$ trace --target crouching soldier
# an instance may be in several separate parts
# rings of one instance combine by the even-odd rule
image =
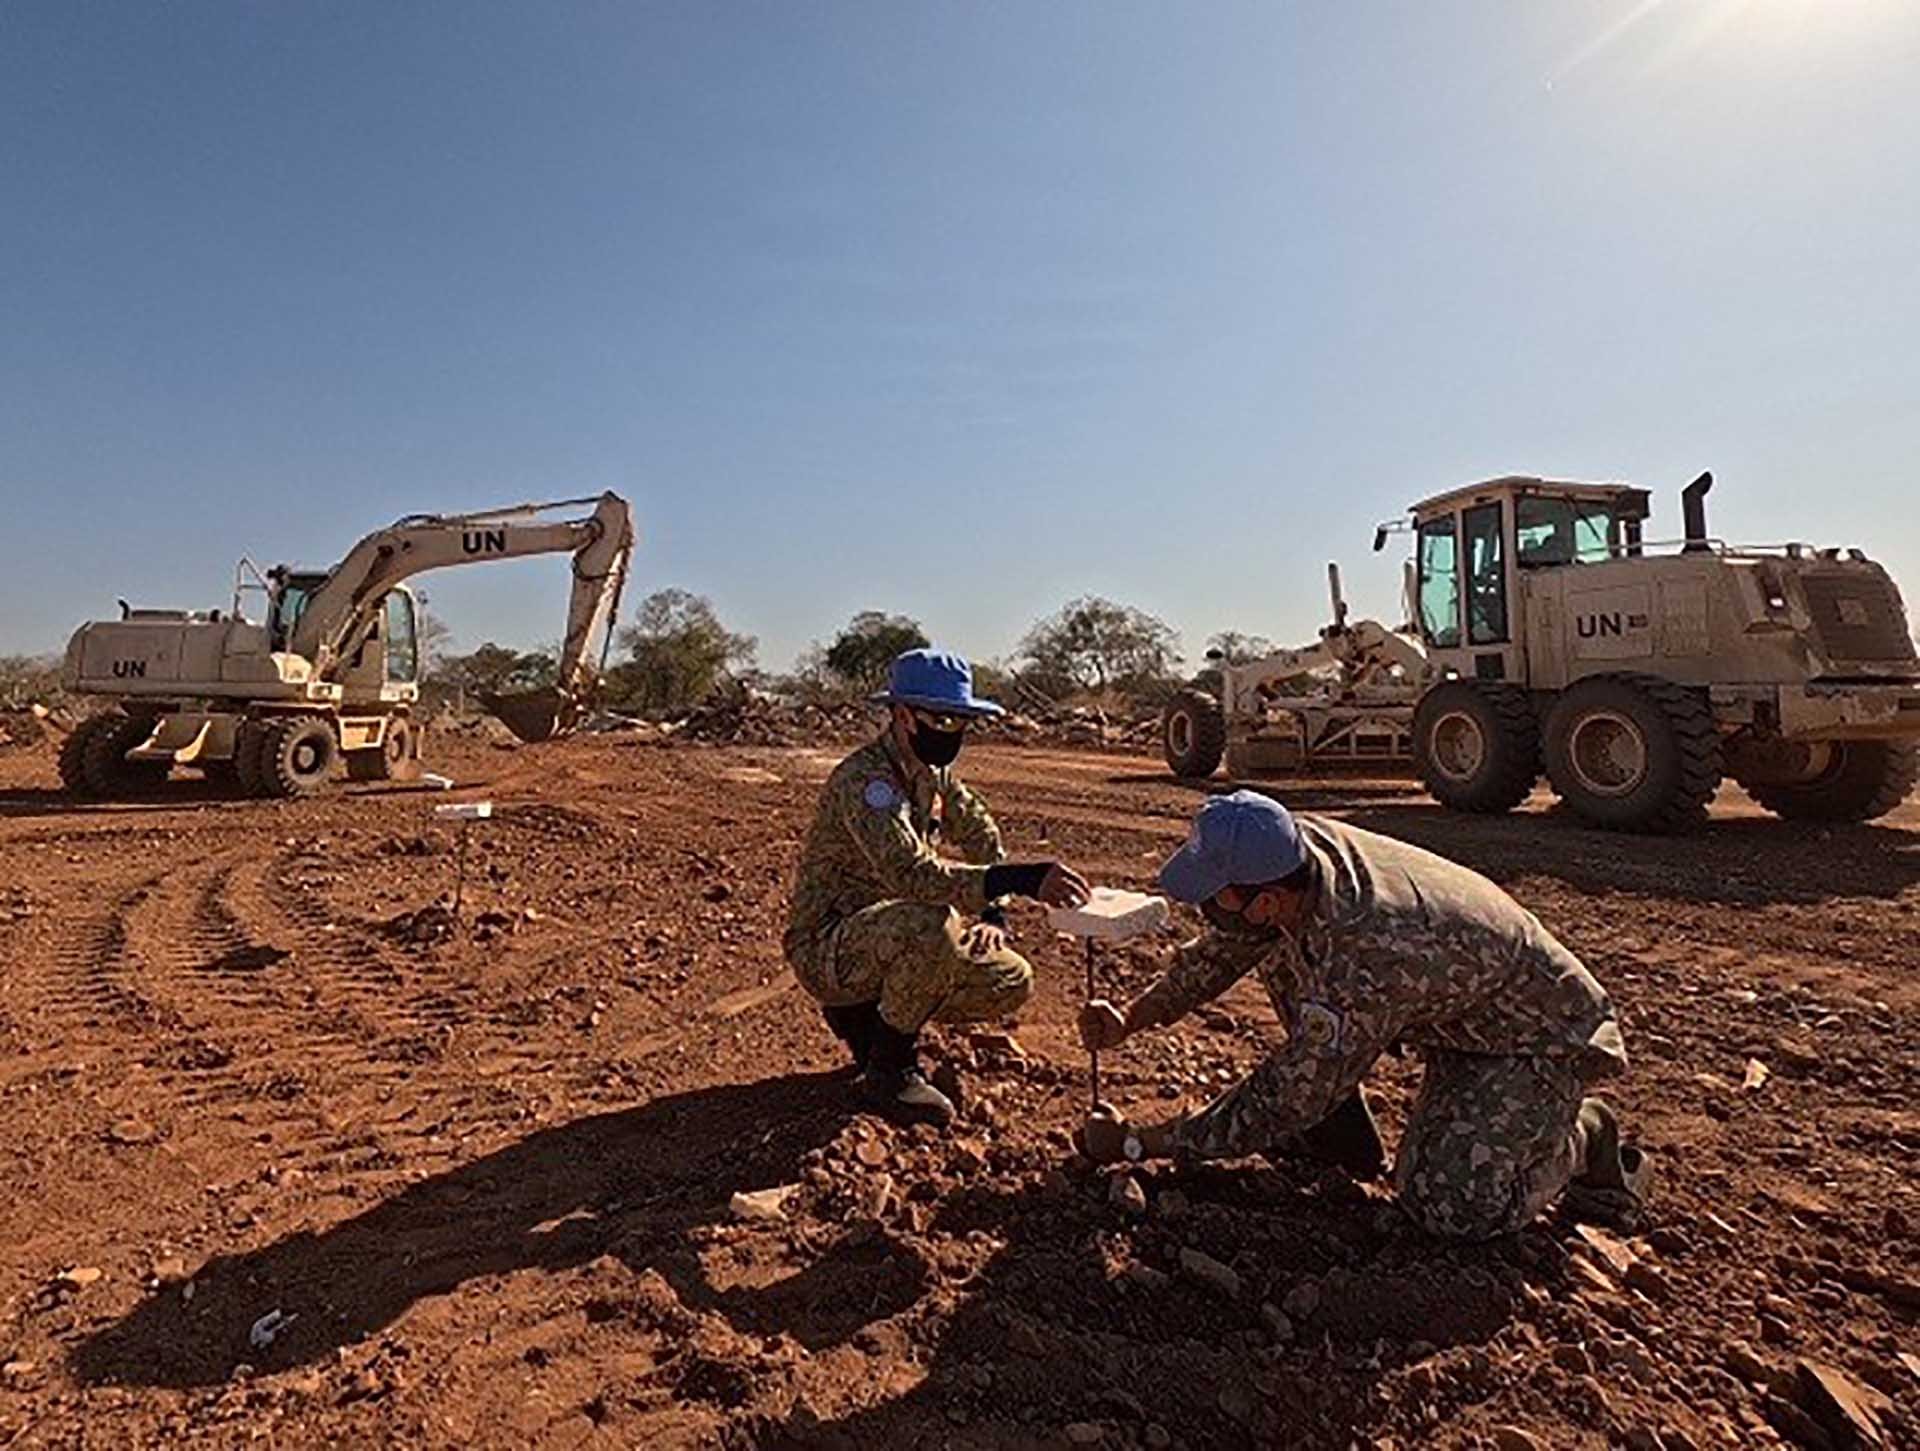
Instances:
[[[1616,1114],[1587,1088],[1625,1069],[1626,1055],[1609,997],[1577,958],[1511,897],[1483,877],[1430,852],[1332,820],[1293,816],[1266,796],[1243,791],[1207,802],[1186,845],[1164,865],[1159,881],[1170,897],[1199,906],[1213,931],[1181,950],[1161,980],[1123,1008],[1098,1000],[1081,1013],[1081,1035],[1090,1047],[1110,1048],[1138,1031],[1171,1024],[1251,972],[1258,973],[1288,1030],[1287,1042],[1236,1086],[1195,1115],[1138,1128],[1107,1114],[1090,1119],[1082,1136],[1088,1155],[1101,1161],[1160,1156],[1233,1157],[1297,1146],[1296,1135],[1335,1127],[1349,1157],[1363,1157],[1374,1128],[1357,1089],[1377,1056],[1397,1042],[1422,1054],[1426,1071],[1394,1166],[1398,1201],[1416,1222],[1434,1234],[1473,1241],[1519,1230],[1564,1191],[1576,1212],[1600,1219],[1630,1220],[1646,1195],[1648,1166],[1638,1149],[1622,1145]]]
[[[851,1050],[867,1101],[905,1120],[945,1124],[955,1112],[950,1100],[924,1079],[917,1059],[916,1040],[925,1022],[994,1019],[1015,1013],[1031,993],[1032,969],[1007,943],[1002,901],[1020,895],[1053,905],[1078,906],[1088,900],[1087,883],[1059,862],[1006,863],[998,829],[981,800],[951,770],[971,724],[1001,708],[974,696],[968,662],[949,654],[916,649],[894,660],[888,689],[874,698],[891,708],[884,733],[840,763],[826,784],[799,865],[783,947],[799,981],[822,1005],[829,1025]],[[957,861],[936,851],[936,841],[957,855]]]

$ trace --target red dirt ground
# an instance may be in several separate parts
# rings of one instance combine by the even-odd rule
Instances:
[[[854,1114],[832,1041],[778,959],[786,883],[814,795],[838,751],[704,748],[609,737],[512,751],[454,743],[438,762],[499,814],[473,831],[465,924],[447,941],[405,918],[451,887],[454,842],[424,791],[356,787],[311,803],[222,802],[183,780],[147,802],[75,808],[57,798],[46,747],[0,758],[0,1446],[234,1444],[826,1447],[1690,1447],[1845,1444],[1794,1367],[1802,1357],[1848,1376],[1887,1445],[1919,1444],[1920,811],[1871,827],[1814,831],[1768,820],[1727,795],[1706,834],[1654,842],[1587,831],[1539,800],[1507,820],[1446,817],[1402,783],[1283,783],[1276,794],[1445,851],[1499,879],[1582,955],[1619,1001],[1636,1067],[1615,1096],[1662,1164],[1662,1198],[1640,1235],[1616,1240],[1552,1219],[1508,1243],[1438,1246],[1399,1226],[1381,1187],[1287,1160],[1142,1173],[1147,1213],[1134,1219],[1066,1146],[1086,1100],[1086,1061],[1070,1036],[1081,959],[1029,910],[1017,923],[1042,980],[1013,1047],[989,1034],[935,1037],[968,1086],[965,1124],[947,1139]],[[1200,797],[1148,760],[991,747],[964,760],[1019,852],[1059,854],[1109,884],[1144,886]],[[1246,984],[1187,1025],[1113,1054],[1107,1096],[1149,1114],[1199,1102],[1251,1061],[1278,1029],[1259,990]],[[1159,946],[1106,953],[1103,985],[1116,994],[1150,981]],[[1372,1080],[1391,1135],[1403,1117],[1414,1066],[1388,1060]],[[733,1191],[798,1184],[780,1221],[737,1221]],[[1183,1250],[1230,1267],[1227,1285],[1182,1270]],[[275,1309],[295,1318],[262,1349],[248,1329]]]

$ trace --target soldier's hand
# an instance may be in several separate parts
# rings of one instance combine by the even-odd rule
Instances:
[[[963,933],[961,941],[964,950],[973,958],[982,959],[1004,950],[1008,943],[1008,935],[1005,929],[995,924],[980,922],[970,927]]]
[[[1056,862],[1051,864],[1038,889],[1038,899],[1049,907],[1080,908],[1090,899],[1091,889],[1089,883],[1075,870],[1063,863]]]
[[[1128,1036],[1125,1016],[1113,1003],[1104,999],[1095,999],[1082,1008],[1078,1017],[1079,1032],[1083,1045],[1092,1052],[1119,1046]]]

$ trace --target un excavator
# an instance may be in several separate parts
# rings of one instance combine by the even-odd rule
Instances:
[[[238,566],[231,612],[121,607],[120,619],[82,624],[68,643],[63,673],[67,689],[110,702],[69,734],[58,757],[62,783],[76,797],[109,798],[140,794],[183,765],[247,796],[306,796],[323,788],[339,763],[355,781],[411,781],[421,776],[422,724],[415,719],[421,664],[418,601],[403,581],[428,570],[553,553],[571,553],[573,578],[566,630],[553,686],[482,702],[522,740],[537,743],[573,728],[599,676],[636,541],[630,507],[622,497],[605,495],[456,515],[412,515],[365,537],[331,570],[312,573],[279,566],[263,573],[245,559]],[[266,595],[265,621],[250,621],[241,608],[249,590]],[[549,516],[589,506],[591,511],[567,519]]]

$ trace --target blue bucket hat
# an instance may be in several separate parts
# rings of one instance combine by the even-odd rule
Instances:
[[[1198,812],[1188,842],[1163,865],[1158,878],[1161,889],[1176,900],[1192,904],[1203,903],[1228,885],[1253,886],[1283,879],[1302,865],[1306,850],[1290,812],[1271,797],[1243,790],[1209,799]]]
[[[997,716],[1005,713],[1000,705],[973,695],[971,666],[963,657],[932,649],[916,649],[899,654],[892,663],[888,688],[871,697],[875,703],[902,704],[941,713],[972,716]]]

